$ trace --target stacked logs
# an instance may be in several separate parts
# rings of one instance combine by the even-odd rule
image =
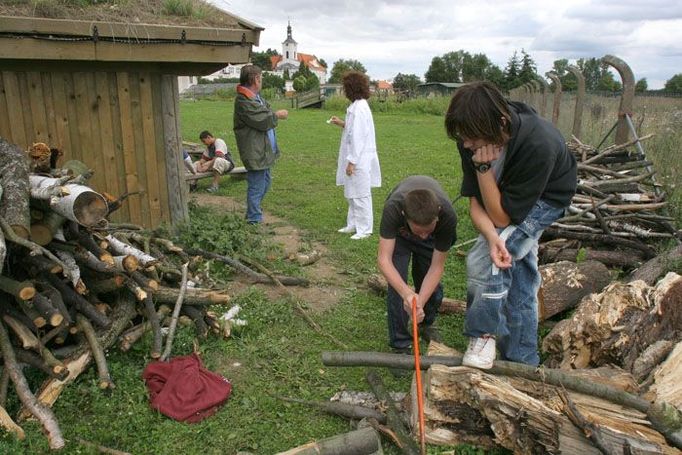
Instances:
[[[50,170],[48,175],[23,173],[26,182],[12,186],[22,190],[3,200],[3,209],[0,214],[1,236],[6,242],[6,255],[0,277],[0,346],[4,363],[0,380],[0,425],[22,437],[23,433],[4,410],[9,380],[13,383],[23,407],[19,417],[35,416],[44,427],[51,448],[58,449],[65,445],[59,426],[50,408],[65,385],[73,381],[94,359],[101,389],[114,388],[114,381],[109,373],[104,351],[120,340],[120,350],[126,351],[147,331],[154,333],[150,356],[155,359],[167,357],[172,343],[172,331],[178,318],[168,318],[174,304],[180,311],[180,322],[193,323],[200,338],[212,331],[229,337],[231,321],[207,310],[209,305],[229,303],[229,297],[225,293],[199,288],[187,288],[187,264],[198,264],[200,258],[190,256],[181,248],[138,227],[126,226],[122,229],[109,224],[107,218],[126,197],[112,198],[98,193],[85,185],[91,173],[86,169],[74,170]],[[46,374],[45,382],[36,395],[31,391],[24,376],[24,367],[32,367]],[[25,169],[24,156],[4,154],[2,160],[13,160],[11,168]],[[163,325],[172,327],[166,341],[166,349],[162,352],[162,330]],[[232,260],[242,274],[251,270],[236,260]],[[23,213],[30,200],[30,218]],[[24,180],[18,172],[13,175],[14,180]],[[7,216],[14,212],[22,212],[21,216]],[[19,210],[8,207],[17,202]]]
[[[661,241],[676,237],[682,238],[682,233],[673,226],[674,219],[666,215],[667,204],[664,194],[655,180],[652,165],[641,152],[635,152],[631,150],[636,141],[608,147],[600,151],[574,138],[567,145],[578,161],[578,188],[567,214],[544,231],[543,239],[548,241],[541,244],[540,255],[542,262],[547,263],[562,260],[575,260],[582,255],[582,259],[598,260],[608,266],[631,269],[656,255],[654,246]],[[639,142],[648,140],[652,135],[640,137]]]

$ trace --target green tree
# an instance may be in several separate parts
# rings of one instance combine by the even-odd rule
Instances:
[[[306,91],[306,88],[307,80],[305,76],[298,76],[293,79],[293,88],[298,92]]]
[[[504,74],[502,70],[497,65],[491,64],[485,71],[484,79],[493,83],[499,88],[502,89],[504,88],[505,80]]]
[[[616,92],[622,89],[622,85],[620,82],[616,81],[612,73],[605,67],[604,68],[597,86],[597,90],[601,91],[605,91]]]
[[[328,68],[328,65],[324,59],[320,58],[319,60],[318,58],[319,63],[326,68]]]
[[[301,63],[298,70],[291,76],[294,81],[301,77],[305,78],[305,83],[303,87],[303,91],[311,90],[319,86],[319,79],[305,64]],[[299,91],[298,89],[295,90]]]
[[[561,82],[562,87],[562,91],[572,91],[577,90],[578,82],[576,76],[572,73],[568,71],[569,63],[567,59],[554,60],[553,64],[552,71],[557,74]]]
[[[586,90],[591,91],[598,90],[599,84],[603,74],[606,69],[601,59],[594,58],[582,59],[577,60],[577,66],[581,71],[585,79]]]
[[[510,90],[517,87],[521,85],[519,81],[520,64],[518,58],[517,51],[515,51],[508,61],[504,71],[504,75],[505,83],[503,89]]]
[[[448,77],[447,73],[447,69],[444,60],[440,57],[434,57],[425,75],[426,82],[442,82],[447,81]]]
[[[521,52],[522,54],[521,63],[519,73],[519,83],[522,84],[536,80],[538,76],[537,73],[537,66],[535,62],[529,54],[522,48]]]
[[[266,51],[260,52],[253,52],[251,56],[251,62],[255,65],[259,66],[262,70],[267,71],[272,71],[271,58],[273,56],[280,55],[276,50],[268,48]]]
[[[636,82],[635,91],[638,92],[644,92],[648,90],[648,83],[646,78],[641,78]]]
[[[672,77],[665,83],[664,88],[664,92],[669,93],[682,93],[682,73],[678,73]]]
[[[419,85],[421,82],[420,78],[414,74],[406,74],[398,73],[393,80],[393,86],[394,90],[406,94],[407,96],[411,96],[415,93],[417,85]]]
[[[362,63],[357,60],[350,59],[348,60],[340,59],[334,63],[331,72],[331,76],[329,79],[329,83],[340,83],[342,80],[343,74],[349,71],[358,71],[366,74],[366,69]]]
[[[486,80],[486,75],[489,69],[493,64],[486,55],[481,53],[472,55],[465,53],[462,60],[461,82],[469,82]]]
[[[290,74],[288,69],[285,69],[283,72],[283,78],[286,82],[286,80],[291,80]]]
[[[276,89],[283,92],[285,86],[285,82],[283,78],[275,74],[271,73],[264,72],[262,76],[262,88],[265,89],[271,88]]]

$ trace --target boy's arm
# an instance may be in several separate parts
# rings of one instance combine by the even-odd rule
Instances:
[[[435,249],[433,252],[431,263],[422,283],[417,301],[420,309],[423,309],[425,305],[437,287],[441,279],[444,272],[446,260],[448,256],[448,252],[443,252]]]
[[[418,297],[413,290],[402,278],[393,264],[392,258],[395,246],[395,239],[388,239],[380,237],[379,242],[377,260],[379,269],[391,287],[401,296],[404,302],[411,302],[413,296]]]
[[[511,267],[511,256],[506,249],[505,242],[498,234],[496,228],[485,209],[481,206],[475,197],[470,197],[470,214],[472,222],[477,230],[486,238],[488,244],[492,261],[499,268],[507,268]]]

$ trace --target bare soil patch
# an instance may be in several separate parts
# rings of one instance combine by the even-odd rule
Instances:
[[[321,253],[322,257],[312,264],[305,266],[306,276],[310,281],[310,286],[306,287],[290,286],[286,288],[308,308],[315,312],[322,312],[337,305],[350,285],[349,276],[337,267],[329,256],[328,251],[324,245],[307,240],[298,228],[290,224],[285,220],[268,213],[264,213],[264,230],[271,236],[273,242],[282,246],[285,258],[289,258],[299,252],[315,250]],[[243,205],[231,197],[201,193],[192,194],[193,199],[199,206],[210,207],[222,212],[231,212],[244,213],[245,209]],[[255,286],[263,290],[272,299],[281,297],[282,291],[273,285],[263,284],[252,284],[244,281],[236,280],[230,283],[229,292],[236,295],[248,288]]]

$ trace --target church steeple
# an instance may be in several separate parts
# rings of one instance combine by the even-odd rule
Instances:
[[[282,55],[284,56],[285,63],[287,61],[293,62],[297,62],[297,42],[293,39],[292,34],[292,28],[289,20],[288,22],[287,31],[287,37],[283,43],[282,41],[283,49]]]

